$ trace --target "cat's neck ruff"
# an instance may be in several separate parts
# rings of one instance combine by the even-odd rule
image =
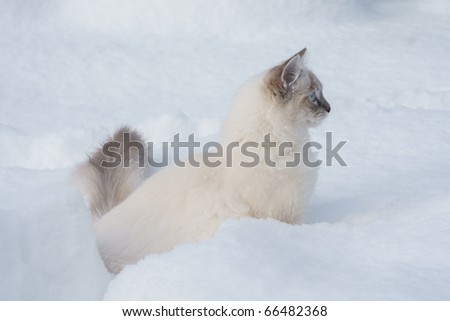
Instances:
[[[266,73],[263,73],[252,78],[238,90],[223,127],[221,138],[223,143],[252,141],[261,142],[268,133],[273,141],[281,142],[291,141],[297,144],[306,143],[309,139],[308,127],[304,123],[300,123],[288,118],[279,110],[285,106],[281,106],[276,99],[273,99],[272,94],[265,84],[264,78]]]

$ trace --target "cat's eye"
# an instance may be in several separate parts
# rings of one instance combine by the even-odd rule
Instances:
[[[317,99],[316,94],[313,90],[309,95],[308,98],[311,103],[315,104],[317,103]]]

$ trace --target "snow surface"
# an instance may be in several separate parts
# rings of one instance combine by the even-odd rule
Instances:
[[[0,167],[0,299],[45,300],[71,299],[208,300],[348,300],[450,300],[450,4],[446,1],[252,1],[36,0],[0,0],[0,144],[3,148]],[[274,221],[246,219],[226,222],[210,241],[181,245],[169,252],[148,257],[113,277],[106,272],[97,251],[87,208],[70,181],[71,170],[116,127],[127,123],[141,130],[149,140],[158,142],[171,139],[175,133],[194,134],[203,140],[214,139],[237,87],[247,78],[292,55],[306,45],[309,50],[308,63],[322,81],[333,110],[325,123],[312,131],[315,140],[325,142],[325,131],[333,132],[333,141],[348,140],[341,153],[349,167],[322,167],[305,225],[293,226]]]

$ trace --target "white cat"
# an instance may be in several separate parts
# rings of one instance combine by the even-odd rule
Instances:
[[[226,166],[224,159],[219,167],[209,167],[204,165],[183,167],[169,166],[144,181],[139,187],[143,169],[137,166],[138,155],[136,151],[130,155],[133,162],[131,167],[103,168],[100,163],[107,158],[100,150],[93,154],[88,161],[77,168],[74,177],[90,205],[99,249],[109,271],[117,273],[127,264],[134,263],[149,254],[170,250],[177,244],[202,240],[211,237],[225,219],[242,217],[271,218],[294,224],[301,223],[315,180],[315,171],[301,164],[293,167],[286,166],[286,162],[293,159],[294,153],[302,151],[303,145],[309,141],[308,128],[317,125],[330,112],[330,106],[323,96],[321,83],[315,75],[303,65],[303,58],[306,48],[285,62],[253,78],[239,90],[222,130],[220,143],[224,146],[232,142],[263,142],[266,135],[270,134],[271,141],[276,142],[278,148],[269,148],[269,156],[276,164],[274,168],[264,162],[267,150],[260,145],[251,149],[261,160],[255,167],[240,167],[240,161],[250,161],[238,147],[232,150],[232,166]],[[123,127],[112,137],[113,141],[122,141],[123,132],[131,132],[132,140],[142,140],[137,133]],[[278,146],[284,142],[293,142],[293,147],[280,154]]]

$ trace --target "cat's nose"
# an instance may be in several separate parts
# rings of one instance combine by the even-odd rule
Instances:
[[[325,109],[328,113],[331,111],[331,107],[327,100],[323,97],[322,96],[321,103],[321,107]]]

